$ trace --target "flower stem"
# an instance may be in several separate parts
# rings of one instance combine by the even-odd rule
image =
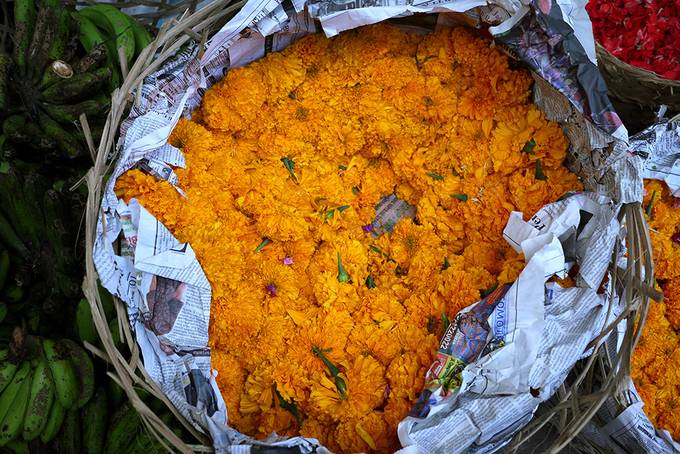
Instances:
[[[323,361],[326,366],[333,377],[337,389],[340,395],[341,399],[345,399],[347,394],[347,386],[343,378],[339,375],[340,371],[324,354],[322,350],[318,346],[312,347],[312,352]]]
[[[350,276],[346,271],[343,266],[340,253],[338,251],[337,255],[338,271],[337,280],[342,283],[348,283],[352,280]]]
[[[303,426],[302,425],[303,419],[301,414],[297,406],[294,401],[286,401],[281,395],[274,385],[274,391],[278,399],[279,406],[283,409],[291,413],[295,418],[299,427]]]
[[[656,196],[656,190],[653,190],[652,194],[650,198],[650,201],[645,210],[648,217],[651,221],[653,211],[652,211]]]
[[[270,243],[271,243],[271,240],[268,238],[264,238],[260,244],[259,244],[255,250],[255,253],[259,253],[264,247]]]

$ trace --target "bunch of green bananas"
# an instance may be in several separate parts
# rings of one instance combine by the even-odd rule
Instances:
[[[67,191],[69,183],[59,182],[48,188],[45,175],[28,164],[17,161],[13,163],[0,163],[0,323],[7,318],[10,324],[20,324],[27,319],[31,330],[45,333],[44,327],[49,324],[60,327],[74,314],[75,308],[67,303],[79,298],[82,273],[81,256],[76,254],[78,228],[80,223],[85,194],[78,191]],[[0,324],[0,337],[9,337],[4,327]],[[82,247],[78,247],[79,254],[83,254]]]
[[[136,410],[126,400],[125,393],[115,381],[108,379],[106,386],[99,386],[92,399],[81,411],[82,428],[81,451],[66,449],[63,444],[55,446],[56,452],[123,453],[156,454],[155,453],[167,452],[155,438],[142,429],[143,425]],[[76,316],[76,331],[81,341],[97,345],[99,341],[93,321],[89,302],[85,299],[81,299],[77,307]],[[105,315],[108,321],[114,344],[119,351],[129,353],[122,344],[119,333],[118,322],[110,293],[100,287],[100,296]],[[161,419],[169,425],[176,421],[165,405],[144,390],[138,390],[138,394]],[[181,437],[188,436],[179,429],[174,432]],[[69,440],[75,439],[78,444],[78,437],[68,437]]]
[[[8,345],[0,348],[0,450],[19,453],[38,452],[81,453],[140,453],[149,454],[165,452],[161,444],[144,430],[138,413],[124,398],[123,390],[112,380],[108,380],[107,385],[96,385],[95,364],[90,355],[75,341],[68,339],[52,339],[26,335],[22,328],[14,328],[12,341]],[[159,413],[164,411],[157,400],[152,405]],[[172,419],[167,411],[163,416],[166,421]]]
[[[98,141],[110,103],[110,98],[105,94],[121,84],[121,73],[118,55],[119,47],[125,55],[124,65],[131,65],[138,52],[150,42],[150,35],[140,24],[111,5],[101,4],[87,7],[77,12],[62,4],[60,0],[14,0],[14,44],[11,55],[5,50],[4,43],[0,46],[0,111],[3,117],[0,149],[5,156],[21,155],[22,159],[55,161],[65,158],[71,159],[87,155],[85,136],[79,119],[82,114],[86,115],[94,139]]]
[[[107,51],[106,57],[107,65],[112,70],[112,84],[115,88],[120,85],[122,64],[129,68],[139,54],[151,41],[151,37],[148,31],[139,24],[136,20],[110,5],[103,3],[86,7],[78,11],[75,17],[79,25],[79,32],[80,42],[87,52],[93,51],[97,46],[104,45]],[[119,56],[120,51],[123,55],[124,63]]]
[[[93,362],[89,354],[77,343],[68,339],[55,340],[24,335],[21,329],[17,328],[19,343],[15,341],[8,347],[0,350],[0,447],[22,438],[27,441],[39,439],[45,443],[51,441],[59,432],[65,417],[69,411],[85,407],[94,395],[95,379]]]

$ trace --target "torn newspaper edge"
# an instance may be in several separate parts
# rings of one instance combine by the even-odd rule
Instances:
[[[674,196],[680,197],[680,116],[669,120],[662,118],[656,123],[630,138],[630,149],[644,160],[643,178],[661,180],[665,182]]]
[[[186,418],[199,429],[211,435],[217,452],[231,452],[247,445],[298,447],[301,452],[321,451],[316,440],[271,437],[259,442],[228,427],[228,411],[215,383],[207,340],[210,306],[210,288],[189,244],[179,244],[169,231],[133,200],[128,206],[117,199],[113,189],[117,178],[131,168],[141,167],[177,186],[173,168],[186,165],[181,151],[166,143],[176,122],[197,107],[205,90],[224,76],[228,69],[242,66],[273,51],[282,49],[303,36],[323,30],[327,35],[394,17],[417,13],[456,12],[465,17],[464,24],[482,27],[484,19],[495,25],[510,20],[521,28],[505,27],[507,49],[522,47],[522,37],[530,38],[529,31],[543,30],[531,39],[546,40],[554,30],[572,31],[559,38],[562,44],[548,53],[524,46],[520,55],[539,57],[533,65],[544,78],[554,58],[580,48],[584,51],[573,55],[575,66],[561,65],[562,70],[546,80],[537,76],[536,92],[548,117],[557,117],[570,136],[581,140],[572,144],[572,152],[589,158],[587,188],[607,192],[619,202],[641,199],[641,190],[625,189],[642,187],[634,163],[625,180],[617,179],[616,165],[631,158],[625,154],[625,131],[615,122],[590,124],[591,112],[606,113],[609,105],[604,94],[589,93],[591,84],[561,85],[581,65],[592,64],[589,25],[567,0],[538,13],[535,5],[525,5],[516,0],[499,0],[491,5],[475,1],[359,0],[344,3],[326,0],[307,4],[303,1],[251,0],[213,37],[199,57],[198,46],[192,44],[157,72],[146,78],[128,119],[121,125],[116,166],[107,186],[101,205],[103,223],[98,223],[94,251],[95,265],[103,286],[127,304],[129,318],[144,358],[145,368]],[[574,260],[591,260],[591,271],[581,271],[581,285],[597,282],[607,266],[606,251],[617,228],[613,223],[616,204],[608,203],[608,210],[590,212],[599,221],[590,228],[606,239],[597,244],[595,234],[580,232],[573,248],[559,236],[527,238],[527,245],[534,244],[532,259],[547,260],[548,254],[565,270],[556,251]],[[505,385],[499,378],[511,372],[495,362],[496,377],[471,367],[466,373],[465,390],[458,401],[468,403],[467,412],[494,411],[494,397],[486,397],[475,404],[469,396],[483,384],[486,391],[519,390],[505,409],[523,406],[525,386],[532,381],[530,373],[543,352],[532,341],[541,339],[541,333],[517,332],[515,345],[504,350],[517,352],[526,345],[531,350],[518,369],[518,376]],[[530,320],[548,322],[540,291],[533,288],[526,319],[515,319],[515,330],[524,330]],[[519,418],[501,420],[504,433],[513,433],[531,418],[532,409]],[[591,316],[584,324],[584,332],[597,332],[602,325]],[[583,355],[580,336],[568,350],[572,357]],[[529,30],[518,25],[528,13],[534,19]],[[540,281],[534,271],[524,277],[535,284]],[[590,254],[587,240],[597,246],[597,254]],[[436,16],[440,23],[450,22],[446,14]],[[596,197],[579,196],[578,200],[592,200],[602,205]],[[587,303],[588,296],[576,295],[573,299]],[[122,237],[120,252],[113,248]],[[596,70],[588,73],[599,80]],[[581,292],[592,292],[592,288],[584,287]],[[607,172],[616,176],[606,181]],[[511,38],[520,38],[515,46]]]

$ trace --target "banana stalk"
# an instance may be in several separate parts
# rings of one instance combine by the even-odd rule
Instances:
[[[109,57],[106,47],[102,42],[97,44],[93,45],[86,55],[79,60],[74,66],[75,73],[80,74],[99,68]]]
[[[51,86],[55,83],[63,79],[67,79],[72,77],[74,73],[73,67],[67,63],[61,60],[56,60],[46,67],[38,87],[41,91]]]
[[[28,51],[28,69],[30,69],[31,77],[36,77],[42,74],[43,69],[47,62],[50,47],[54,40],[58,18],[55,10],[51,8],[43,6],[38,11],[33,36]]]

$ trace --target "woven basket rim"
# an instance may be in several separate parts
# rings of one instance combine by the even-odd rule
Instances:
[[[134,65],[124,77],[123,85],[113,92],[111,108],[99,143],[95,148],[85,118],[81,118],[94,163],[84,179],[88,187],[85,225],[86,253],[86,273],[83,285],[83,291],[91,306],[94,323],[104,350],[85,344],[93,353],[108,362],[113,367],[107,374],[120,385],[141,417],[144,426],[171,452],[209,452],[213,450],[209,437],[201,433],[185,420],[144,369],[140,351],[127,319],[126,306],[114,298],[119,322],[120,337],[131,353],[129,360],[116,348],[104,312],[98,290],[98,275],[94,266],[93,251],[98,223],[103,223],[103,214],[100,210],[107,174],[112,164],[107,164],[107,156],[113,153],[112,163],[118,158],[114,143],[127,106],[136,101],[132,93],[136,88],[139,95],[144,78],[158,70],[162,64],[170,60],[181,46],[198,37],[204,42],[212,31],[216,31],[222,22],[234,14],[245,4],[246,0],[232,1],[214,0],[197,11],[163,25],[155,39],[142,51]],[[549,415],[539,421],[533,421],[516,435],[511,446],[514,450],[543,425],[556,418],[562,421],[560,435],[550,452],[557,452],[569,443],[589,421],[608,396],[616,394],[626,386],[630,371],[631,356],[644,324],[649,297],[654,294],[652,252],[644,214],[640,203],[623,205],[621,221],[626,223],[629,254],[628,266],[620,280],[625,289],[625,310],[617,320],[602,331],[601,338],[615,329],[619,320],[628,319],[628,325],[621,350],[617,353],[601,388],[594,389],[595,385],[586,380],[586,374],[595,363],[603,361],[600,348],[593,354],[572,388],[565,388],[559,403]],[[148,406],[137,393],[137,387],[162,400],[199,443],[190,445],[181,440]],[[562,417],[569,408],[580,410],[570,418]]]
[[[641,79],[658,84],[671,86],[680,88],[680,80],[667,79],[652,71],[632,65],[620,59],[598,42],[596,42],[596,46],[597,52],[603,54],[612,62],[623,69]],[[598,60],[600,57],[598,54]]]

